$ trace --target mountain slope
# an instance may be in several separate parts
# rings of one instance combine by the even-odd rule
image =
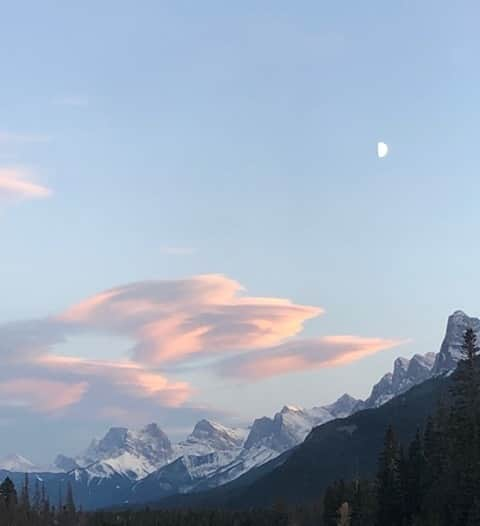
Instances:
[[[239,508],[261,506],[268,506],[280,501],[290,502],[294,503],[317,498],[333,480],[341,478],[349,479],[358,473],[362,477],[372,477],[377,469],[378,454],[382,447],[385,430],[389,424],[393,424],[401,442],[406,444],[414,435],[417,428],[423,426],[428,415],[432,414],[441,395],[448,386],[449,378],[438,377],[427,381],[413,388],[378,408],[360,411],[348,417],[334,420],[321,425],[313,430],[304,442],[292,450],[286,452],[282,463],[269,469],[271,462],[262,466],[263,472],[252,481],[252,472],[243,476],[251,478],[247,484],[243,484],[242,477],[224,486],[206,492],[163,499],[156,505],[167,507],[218,507]]]

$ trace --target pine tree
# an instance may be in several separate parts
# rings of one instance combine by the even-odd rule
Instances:
[[[26,473],[25,472],[24,478],[24,482],[21,490],[20,501],[20,505],[23,511],[28,512],[30,508],[29,482],[28,474]]]
[[[40,484],[38,479],[36,476],[35,481],[34,489],[33,504],[33,509],[37,512],[39,512],[41,508],[41,501]]]
[[[9,477],[6,477],[4,481],[0,485],[0,497],[4,502],[7,509],[13,509],[17,504],[17,493],[14,485],[12,481]]]
[[[476,497],[469,511],[468,515],[468,519],[466,523],[466,526],[476,526],[480,525],[480,497]]]
[[[405,480],[405,510],[407,522],[411,523],[414,517],[418,517],[421,512],[421,507],[424,499],[425,489],[426,465],[425,457],[420,430],[418,428],[415,437],[409,446],[408,457]]]
[[[66,505],[65,503],[66,510],[69,516],[71,516],[75,515],[76,510],[73,495],[73,491],[72,486],[70,481],[69,481],[67,486]]]
[[[377,519],[377,526],[402,526],[403,519],[402,492],[400,472],[400,468],[399,447],[394,432],[393,427],[389,426],[386,433],[384,443],[384,448],[380,458],[379,469],[377,477],[377,500],[378,504]]]
[[[480,488],[479,453],[479,423],[478,419],[479,387],[478,353],[479,349],[474,331],[470,328],[465,331],[462,347],[462,358],[452,379],[452,405],[448,433],[451,462],[448,477],[449,481],[452,485],[449,502],[454,524],[462,525],[466,523],[469,511]]]

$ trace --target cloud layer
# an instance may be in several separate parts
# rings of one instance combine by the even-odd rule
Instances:
[[[240,294],[244,291],[239,283],[220,275],[202,275],[182,280],[140,282],[109,290],[80,302],[58,316],[57,321],[79,330],[86,328],[123,334],[134,339],[136,343],[132,350],[132,355],[136,361],[152,365],[159,365],[184,361],[193,355],[202,356],[230,353],[244,349],[259,349],[277,344],[299,333],[307,320],[317,316],[323,312],[321,308],[294,304],[286,299],[253,297]]]
[[[191,406],[195,388],[178,377],[185,365],[195,367],[207,363],[213,372],[225,377],[234,377],[249,381],[320,367],[345,364],[401,343],[391,339],[336,336],[308,339],[299,337],[305,322],[324,313],[322,308],[294,303],[287,299],[249,296],[238,282],[222,275],[209,274],[178,280],[137,282],[107,290],[77,303],[55,316],[0,325],[0,354],[3,366],[0,372],[0,407],[20,407],[28,411],[56,414],[69,413],[94,418],[125,415],[132,411],[155,418],[159,408],[185,408]],[[96,360],[60,354],[60,345],[72,338],[87,334],[102,334],[119,336],[131,343],[128,351],[114,360]]]

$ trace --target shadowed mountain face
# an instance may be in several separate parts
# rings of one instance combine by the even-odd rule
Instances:
[[[348,480],[358,475],[362,477],[373,477],[377,468],[378,455],[382,447],[386,427],[393,425],[401,443],[406,444],[412,439],[417,429],[425,424],[426,418],[434,412],[438,401],[447,388],[450,381],[449,377],[438,377],[422,383],[378,408],[360,411],[348,417],[328,422],[314,429],[303,443],[281,456],[231,483],[207,492],[167,498],[157,502],[160,507],[215,507],[244,508],[269,506],[280,501],[297,503],[318,498],[332,481],[343,478]]]

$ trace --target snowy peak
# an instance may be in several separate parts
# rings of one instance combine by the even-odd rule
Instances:
[[[397,358],[394,363],[393,373],[387,373],[373,388],[370,396],[365,403],[365,407],[378,407],[392,398],[404,392],[413,386],[422,382],[437,374],[442,374],[453,370],[461,357],[461,348],[464,334],[467,328],[472,328],[480,340],[480,320],[467,316],[463,311],[457,310],[448,319],[446,333],[438,354],[431,352],[424,355],[415,354],[410,360],[403,358]]]
[[[480,341],[480,321],[478,318],[470,317],[460,310],[456,310],[448,319],[446,333],[439,352],[436,358],[433,368],[433,374],[443,374],[454,369],[461,356],[461,348],[465,331],[469,328],[473,329]]]
[[[314,426],[336,417],[324,407],[319,407],[308,410],[302,409],[295,406],[284,406],[281,411],[275,414],[273,418],[265,417],[259,418],[255,420],[245,443],[245,449],[262,448],[266,448],[275,452],[280,453],[302,442]]]
[[[23,472],[28,473],[30,472],[41,471],[41,469],[33,464],[30,460],[16,453],[11,453],[0,459],[0,469],[2,469],[14,472]]]
[[[331,415],[337,418],[342,418],[350,415],[354,409],[362,401],[355,398],[346,393],[345,393],[332,404],[325,406],[325,409],[329,411]]]
[[[393,373],[388,373],[383,376],[378,383],[374,385],[370,396],[365,403],[365,407],[369,408],[373,407],[377,407],[385,403],[394,397],[406,391],[412,387],[426,380],[431,377],[435,359],[435,353],[428,353],[424,355],[414,355],[410,360],[402,357],[398,358],[394,361]]]
[[[160,429],[156,423],[152,423],[137,431],[123,427],[111,427],[101,440],[93,440],[83,455],[73,458],[62,455],[58,455],[55,461],[55,466],[62,471],[83,470],[88,471],[90,477],[102,477],[109,476],[113,473],[121,474],[133,479],[142,477],[170,461],[173,453],[170,441],[165,433]]]
[[[238,429],[230,428],[209,420],[203,419],[196,424],[192,433],[189,438],[196,441],[200,441],[205,443],[216,449],[228,449],[241,446],[244,440],[244,431]]]
[[[100,459],[111,456],[118,456],[127,445],[128,429],[123,427],[112,427],[107,432],[103,438],[98,443],[95,450],[92,446],[92,452],[97,459]]]
[[[94,461],[115,458],[127,453],[146,458],[149,462],[156,463],[161,459],[165,459],[171,452],[171,444],[166,434],[160,429],[156,423],[152,423],[137,432],[124,427],[114,427],[110,428],[103,438],[99,442],[94,441],[88,449],[85,456]]]
[[[58,454],[54,461],[54,466],[61,471],[67,472],[71,471],[80,467],[74,458],[69,457],[62,454]]]

